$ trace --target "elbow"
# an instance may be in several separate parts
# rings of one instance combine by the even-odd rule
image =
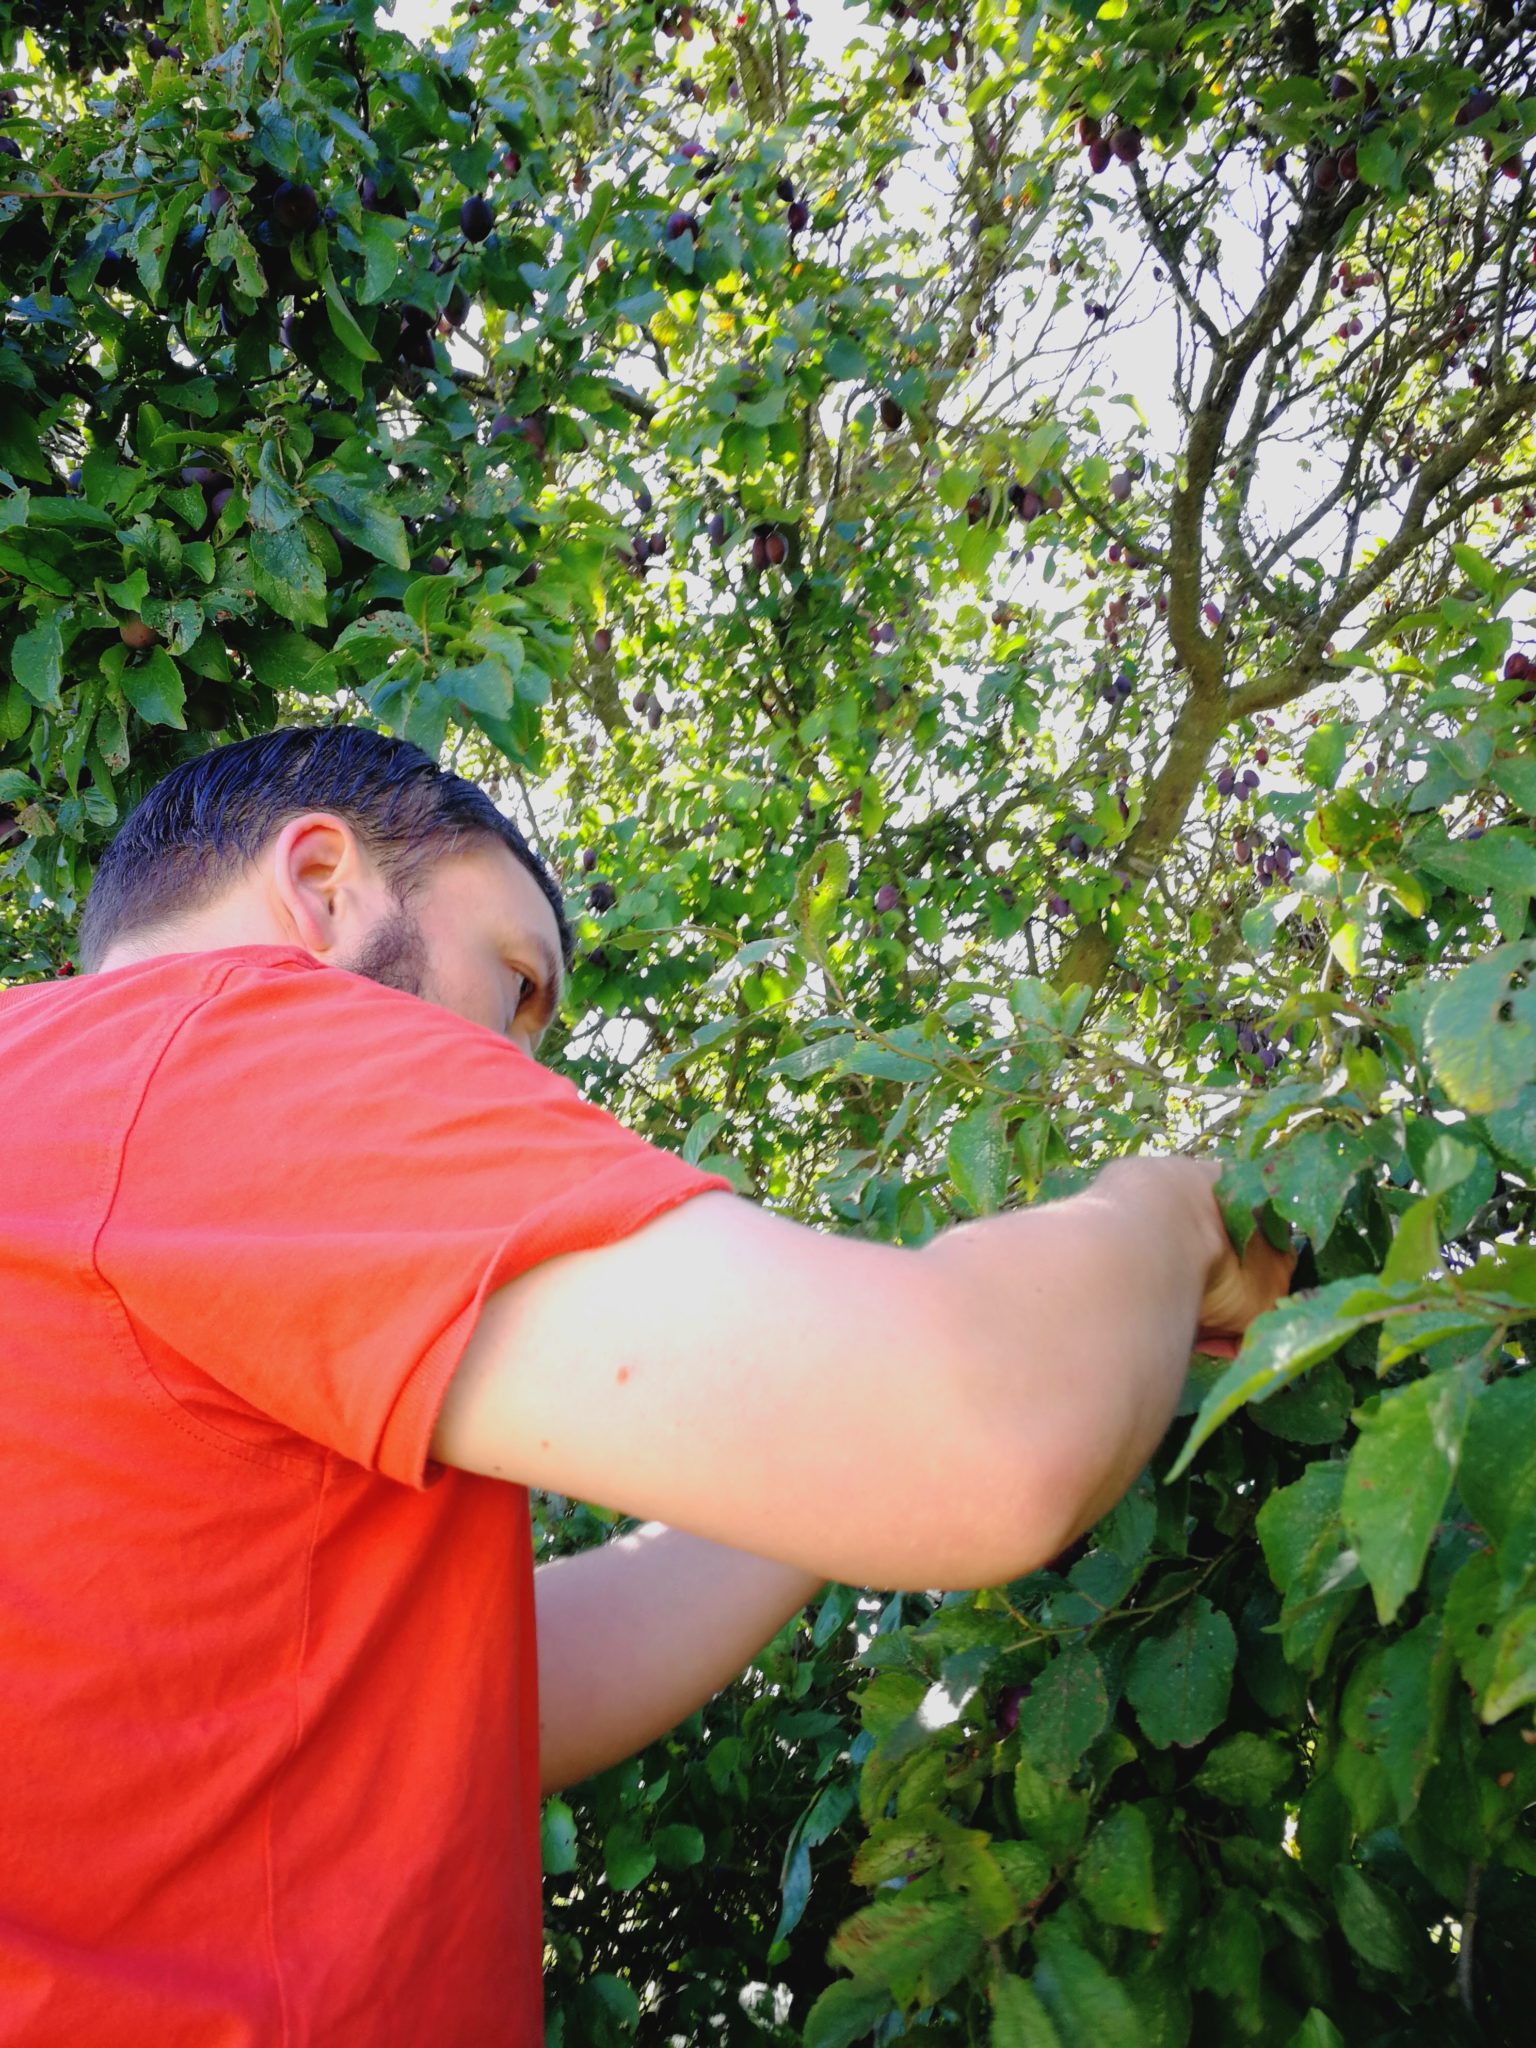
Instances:
[[[984,1583],[998,1585],[1022,1578],[1053,1563],[1099,1518],[1081,1460],[1061,1451],[1036,1447],[1022,1455],[1013,1473],[1007,1501],[1011,1513],[998,1519],[1002,1538],[989,1562],[990,1575]]]

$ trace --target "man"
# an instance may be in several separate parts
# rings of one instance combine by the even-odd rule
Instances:
[[[1258,1242],[1240,1262],[1221,1228],[1209,1166],[1182,1159],[1122,1162],[1072,1200],[947,1231],[919,1252],[824,1235],[777,1218],[627,1131],[534,1062],[570,948],[558,890],[490,800],[406,744],[347,728],[277,731],[178,767],[133,813],[104,857],[80,926],[81,977],[0,995],[5,1076],[0,1276],[9,1315],[0,1411],[8,1457],[0,1594],[0,2039],[34,2048],[328,2048],[541,2043],[538,1798],[644,1747],[723,1687],[827,1578],[883,1588],[958,1588],[1007,1581],[1060,1549],[1121,1495],[1166,1427],[1195,1342],[1228,1347],[1285,1286],[1290,1262]],[[526,1488],[547,1487],[655,1520],[637,1535],[533,1572]]]

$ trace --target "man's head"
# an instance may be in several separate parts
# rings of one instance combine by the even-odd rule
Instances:
[[[571,937],[557,885],[517,829],[477,786],[440,769],[421,749],[363,728],[291,728],[212,750],[172,771],[130,814],[100,862],[79,926],[80,967],[89,974],[156,956],[255,944],[295,945],[322,961],[421,997],[506,1035],[531,1053],[559,1000],[561,969],[570,961]]]

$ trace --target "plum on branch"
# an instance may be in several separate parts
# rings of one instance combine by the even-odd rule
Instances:
[[[486,240],[494,229],[496,222],[495,208],[483,194],[470,194],[462,203],[459,216],[461,231],[468,242],[477,244]]]
[[[308,232],[318,224],[321,212],[321,204],[314,188],[307,184],[283,179],[274,189],[271,204],[271,215],[277,225],[290,233]]]

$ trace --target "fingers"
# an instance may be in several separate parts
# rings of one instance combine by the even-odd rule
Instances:
[[[1240,1348],[1240,1340],[1228,1337],[1199,1334],[1196,1339],[1193,1348],[1197,1353],[1223,1359],[1235,1358]]]

